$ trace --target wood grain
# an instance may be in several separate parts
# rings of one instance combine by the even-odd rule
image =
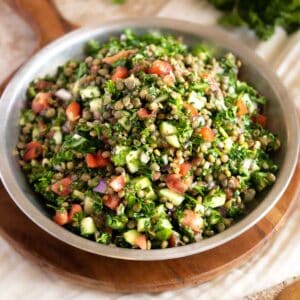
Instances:
[[[300,281],[297,281],[289,285],[280,292],[276,299],[277,300],[299,300],[300,298]]]
[[[247,260],[272,238],[284,223],[299,195],[300,165],[299,162],[292,181],[284,195],[268,215],[252,228],[237,238],[215,249],[184,258],[164,261],[150,262],[134,262],[108,258],[85,252],[65,244],[46,233],[27,218],[16,206],[10,198],[2,185],[0,185],[0,232],[11,244],[14,248],[26,257],[34,261],[48,270],[52,270],[64,278],[94,288],[100,288],[107,291],[130,292],[158,292],[198,284],[212,279],[239,265]],[[21,15],[27,19],[39,37],[38,48],[72,29],[74,25],[69,24],[61,17],[51,1],[5,0]]]
[[[224,273],[246,261],[274,236],[284,223],[299,195],[300,165],[299,162],[292,181],[284,195],[272,211],[256,225],[239,237],[223,245],[212,250],[185,258],[154,262],[134,262],[108,258],[88,253],[67,245],[49,235],[29,220],[15,205],[1,185],[0,192],[0,227],[1,232],[14,248],[26,257],[36,262],[47,269],[53,271],[67,279],[75,281],[79,284],[108,291],[129,292],[155,292],[195,285],[212,279]]]

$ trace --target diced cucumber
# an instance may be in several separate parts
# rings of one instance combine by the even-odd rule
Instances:
[[[96,99],[92,99],[94,100],[90,101],[89,106],[90,104],[90,109],[92,112],[96,112],[100,110],[102,106],[102,99],[98,98]]]
[[[150,219],[151,218],[141,218],[137,220],[137,231],[139,232],[143,232],[147,231],[147,228],[148,230],[151,224]]]
[[[132,184],[134,185],[137,190],[142,190],[148,188],[152,188],[152,185],[150,180],[146,177],[138,177],[132,180]]]
[[[172,225],[168,219],[160,219],[157,223],[155,227],[156,234],[156,238],[160,240],[166,240],[171,236],[172,232]]]
[[[96,86],[88,86],[88,87],[81,89],[79,92],[82,99],[87,99],[96,98],[100,96],[100,91],[98,87]]]
[[[80,228],[81,234],[82,235],[90,235],[95,233],[97,229],[93,219],[91,218],[93,217],[86,217],[81,220]]]
[[[152,216],[152,218],[156,219],[160,218],[164,218],[166,215],[166,213],[165,208],[163,204],[162,204],[158,206],[154,209]]]
[[[126,242],[127,242],[132,245],[134,245],[136,241],[140,235],[140,234],[137,230],[131,229],[133,230],[130,230],[124,233],[123,236]]]
[[[139,169],[139,164],[140,150],[131,150],[126,156],[126,163],[127,167],[130,172],[130,173],[134,173],[138,171]]]
[[[214,208],[219,207],[224,205],[226,201],[226,196],[224,192],[220,191],[217,192],[211,195],[206,196],[203,201],[203,204],[204,206]]]
[[[198,94],[194,91],[192,91],[189,96],[188,101],[190,103],[197,109],[200,110],[205,106],[206,102],[206,98],[203,96],[199,94]]]
[[[176,148],[179,148],[180,146],[180,144],[177,136],[175,135],[170,135],[165,137],[167,142],[172,146]]]
[[[147,177],[139,177],[132,180],[132,184],[133,184],[136,190],[143,190],[145,193],[145,199],[152,200],[156,199],[156,195],[154,191],[153,190],[151,182]]]
[[[93,213],[93,208],[94,200],[90,197],[85,197],[84,200],[84,211],[86,215],[89,215]]]
[[[130,150],[130,148],[126,146],[121,146],[117,145],[112,152],[112,154],[111,159],[116,166],[124,166],[126,163],[126,157]]]
[[[167,136],[176,134],[177,132],[177,130],[175,126],[167,122],[162,122],[160,125],[160,132],[163,136]]]
[[[178,206],[183,202],[184,198],[184,196],[167,188],[159,190],[159,194],[160,196],[165,198],[173,204],[173,205]]]

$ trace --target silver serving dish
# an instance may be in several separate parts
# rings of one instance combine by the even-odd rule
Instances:
[[[296,110],[285,89],[280,81],[267,65],[249,49],[220,29],[185,22],[166,19],[152,18],[150,19],[134,19],[110,23],[94,29],[81,29],[66,35],[41,50],[22,67],[15,75],[5,90],[0,101],[1,120],[0,135],[1,179],[11,197],[22,211],[34,222],[48,233],[66,243],[86,251],[105,256],[130,260],[159,260],[183,257],[205,251],[221,245],[240,235],[256,223],[267,214],[278,201],[286,189],[294,172],[298,156],[299,146],[299,133]],[[241,59],[243,63],[241,74],[242,79],[247,80],[269,100],[266,110],[269,128],[278,134],[283,145],[274,158],[280,168],[277,181],[270,190],[262,195],[259,203],[245,218],[222,233],[202,241],[181,247],[146,251],[120,248],[98,244],[76,235],[57,225],[50,219],[38,198],[27,183],[25,178],[17,162],[17,158],[13,154],[13,150],[17,142],[19,131],[18,121],[21,110],[24,104],[26,88],[32,79],[55,71],[56,67],[71,58],[81,57],[83,46],[90,39],[106,40],[111,36],[119,35],[126,28],[131,28],[138,33],[152,30],[170,33],[182,37],[187,44],[193,44],[201,42],[207,43],[214,47],[216,54],[231,51]]]

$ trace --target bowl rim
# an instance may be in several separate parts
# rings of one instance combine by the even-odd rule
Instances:
[[[94,27],[77,29],[52,42],[40,50],[30,59],[26,62],[10,81],[3,93],[0,102],[0,110],[3,114],[4,124],[10,101],[15,97],[18,90],[22,87],[21,80],[40,61],[61,52],[64,48],[69,47],[79,39],[83,41],[93,38],[100,38],[104,33],[130,28],[136,29],[141,28],[147,30],[152,28],[159,29],[172,30],[188,34],[192,34],[211,41],[232,50],[241,57],[247,57],[247,61],[251,61],[259,73],[266,78],[280,102],[284,103],[283,115],[287,121],[287,144],[294,147],[287,147],[280,175],[277,181],[260,204],[247,216],[223,232],[207,239],[180,247],[161,249],[154,249],[147,251],[136,249],[128,249],[104,245],[86,239],[75,234],[56,224],[28,200],[25,194],[14,179],[14,174],[8,163],[8,159],[2,159],[0,167],[0,177],[10,196],[18,207],[37,225],[49,234],[65,243],[85,251],[108,257],[127,260],[140,260],[144,261],[173,259],[200,253],[221,245],[237,237],[249,229],[265,216],[276,204],[286,189],[293,175],[298,159],[300,138],[298,120],[295,107],[286,90],[279,79],[263,60],[256,55],[252,50],[238,41],[225,31],[217,27],[200,25],[190,22],[164,18],[153,17],[149,18],[133,18],[113,21]],[[0,157],[5,158],[7,154],[6,143],[2,142],[0,146]],[[5,141],[4,126],[0,127],[0,140]]]

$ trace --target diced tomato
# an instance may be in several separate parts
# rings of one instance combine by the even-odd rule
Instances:
[[[74,217],[76,213],[78,213],[82,212],[82,207],[78,204],[72,204],[71,209],[68,216],[68,222],[72,222]]]
[[[262,127],[266,127],[267,124],[267,120],[266,116],[259,114],[256,115],[252,117],[253,122],[260,124]]]
[[[108,64],[112,64],[118,61],[119,60],[124,59],[137,52],[137,50],[121,50],[121,51],[112,56],[106,57],[103,60],[103,62]]]
[[[41,144],[40,143],[36,141],[32,141],[26,145],[25,152],[23,158],[24,161],[29,161],[38,157],[42,154],[43,149]]]
[[[163,78],[163,82],[168,86],[173,86],[175,82],[175,78],[173,74],[171,73],[172,74],[165,75]]]
[[[91,168],[98,168],[98,163],[96,154],[90,154],[90,153],[86,155],[86,162],[88,167]]]
[[[103,198],[103,202],[105,206],[113,210],[115,210],[119,205],[121,201],[121,199],[116,195],[105,195]]]
[[[199,131],[199,133],[206,142],[210,142],[214,141],[215,136],[214,131],[210,128],[206,127],[202,127]]]
[[[61,210],[63,211],[56,211],[56,213],[53,217],[54,222],[61,226],[67,224],[68,222],[68,214],[66,210]]]
[[[179,174],[171,174],[167,175],[165,180],[168,187],[170,189],[178,193],[182,194],[188,189],[189,185],[186,183],[184,181]]]
[[[118,79],[123,79],[127,77],[128,75],[128,71],[126,67],[122,66],[117,66],[112,76],[112,80],[114,81]]]
[[[66,115],[68,120],[73,122],[79,119],[81,114],[81,108],[79,103],[74,101],[69,104],[66,109]]]
[[[86,162],[88,167],[91,168],[103,168],[107,166],[109,164],[110,160],[109,158],[104,158],[102,155],[101,151],[98,151],[98,152],[94,154],[90,154],[90,153],[86,155]]]
[[[72,191],[71,188],[72,180],[69,176],[58,181],[51,185],[51,190],[55,193],[60,196],[68,196],[71,192]]]
[[[248,113],[248,109],[245,103],[242,99],[238,99],[236,104],[237,108],[238,108],[237,113],[238,116],[242,116]]]
[[[185,102],[183,105],[184,107],[191,116],[196,117],[199,115],[198,111],[192,104]]]
[[[44,110],[50,107],[49,100],[51,97],[51,93],[47,93],[41,92],[37,94],[33,100],[31,106],[33,112],[37,114],[42,112]]]
[[[148,119],[154,116],[153,112],[149,112],[146,108],[140,108],[137,112],[137,114],[140,120],[141,119]]]
[[[145,235],[139,235],[135,241],[134,240],[134,245],[138,246],[140,249],[145,250],[147,249],[147,239]]]
[[[201,230],[203,226],[203,220],[200,215],[191,210],[187,209],[184,212],[184,216],[182,220],[181,221],[181,225],[186,226],[192,229],[195,233],[199,233]]]
[[[109,184],[112,189],[116,192],[117,192],[121,191],[124,187],[126,183],[126,179],[124,174],[123,174],[119,176],[117,176],[113,178],[112,179]]]
[[[157,60],[153,62],[151,66],[148,70],[148,73],[152,74],[156,74],[160,76],[164,76],[170,74],[172,70],[172,67],[168,62],[160,60]]]
[[[189,173],[192,167],[192,164],[189,162],[185,162],[180,165],[180,169],[179,173],[183,176],[185,176],[189,175]]]

